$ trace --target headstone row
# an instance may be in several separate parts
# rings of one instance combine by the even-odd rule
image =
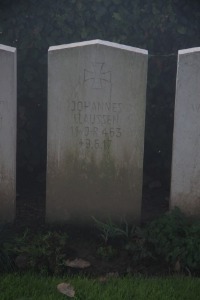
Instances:
[[[145,113],[148,54],[146,50],[136,48],[98,40],[51,47],[48,53],[48,123],[47,146],[47,173],[46,222],[85,222],[90,221],[92,216],[102,219],[111,218],[117,222],[124,218],[128,221],[139,223],[141,211]],[[189,215],[200,215],[200,110],[200,48],[179,51],[178,56],[173,149],[171,191],[171,207],[178,206]],[[0,200],[0,222],[13,222],[15,215],[16,163],[16,48],[0,45]]]

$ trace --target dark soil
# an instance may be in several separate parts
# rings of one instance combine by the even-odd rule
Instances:
[[[82,230],[81,232],[74,230],[74,236],[70,240],[70,246],[71,252],[68,259],[72,260],[76,258],[81,258],[91,263],[91,266],[89,268],[82,270],[79,269],[77,270],[69,268],[67,270],[69,274],[73,274],[80,273],[94,277],[104,276],[107,274],[113,274],[119,276],[130,274],[142,274],[146,276],[157,275],[167,275],[171,272],[167,266],[162,264],[158,265],[155,264],[151,261],[135,261],[134,257],[127,251],[115,244],[111,243],[111,248],[117,252],[113,256],[107,257],[98,255],[98,250],[102,247],[109,247],[109,245],[105,246],[96,230],[88,232],[88,228],[86,231]]]
[[[100,246],[106,247],[103,241],[100,237],[100,232],[96,229],[95,224],[89,228],[83,228],[71,226],[62,226],[62,230],[69,235],[68,259],[81,258],[90,262],[92,264],[89,268],[82,270],[77,270],[65,267],[68,273],[83,273],[90,276],[105,276],[105,274],[112,273],[122,275],[130,273],[134,274],[155,275],[168,274],[171,272],[167,266],[161,264],[159,265],[155,265],[149,261],[138,262],[129,252],[122,249],[124,248],[118,245],[113,245],[115,254],[108,257],[104,257],[98,254]],[[36,195],[31,197],[28,195],[18,196],[17,201],[17,214],[14,229],[16,233],[21,232],[26,228],[28,228],[34,231],[38,231],[43,230],[46,226],[44,221],[45,219],[45,195]],[[147,188],[143,193],[142,218],[140,226],[162,214],[168,210],[168,193],[164,191],[160,187],[156,188]]]

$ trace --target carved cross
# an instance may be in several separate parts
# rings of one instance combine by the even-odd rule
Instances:
[[[111,81],[111,72],[109,71],[103,71],[104,63],[92,63],[92,67],[93,69],[92,71],[84,70],[84,81],[92,80],[92,88],[97,89],[101,89],[102,87],[102,81],[112,82]]]

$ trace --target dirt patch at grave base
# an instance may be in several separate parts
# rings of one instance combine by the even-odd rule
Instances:
[[[94,223],[90,228],[82,228],[79,226],[70,226],[65,225],[61,227],[62,231],[66,233],[69,237],[69,246],[67,259],[73,259],[80,258],[90,262],[91,266],[88,268],[81,270],[66,267],[66,274],[83,274],[88,276],[97,277],[112,273],[121,275],[132,274],[157,275],[169,275],[169,268],[165,265],[153,265],[152,262],[145,261],[145,263],[137,262],[134,257],[121,247],[121,245],[115,245],[111,249],[111,253],[105,253],[107,245],[105,245]],[[17,214],[15,223],[13,229],[16,233],[23,232],[24,228],[28,228],[32,231],[39,232],[49,227],[45,223],[45,196],[37,195],[33,197],[28,196],[18,197],[17,202]],[[161,189],[155,189],[144,192],[142,211],[142,225],[159,216],[168,210],[167,193],[162,191]]]
[[[116,245],[112,247],[116,252],[113,257],[101,257],[98,255],[99,251],[98,251],[102,246],[102,241],[98,237],[95,231],[91,232],[82,230],[82,236],[80,239],[80,231],[79,234],[75,228],[74,232],[74,236],[71,236],[70,241],[71,254],[70,259],[81,258],[91,263],[91,267],[84,269],[74,269],[70,267],[66,268],[66,273],[70,275],[78,274],[82,274],[91,277],[97,278],[111,274],[111,276],[122,276],[130,274],[141,274],[146,276],[157,275],[170,275],[168,266],[160,264],[153,264],[149,262],[144,263],[135,261],[135,258],[126,251],[122,249]]]

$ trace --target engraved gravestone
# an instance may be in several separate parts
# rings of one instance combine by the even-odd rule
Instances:
[[[148,52],[145,50],[98,40],[50,47],[48,61],[48,122],[47,185],[46,218],[47,222],[84,221],[91,220],[91,216],[102,218],[108,217],[118,220],[124,217],[136,222],[140,219],[142,184],[143,155],[147,67]]]
[[[176,86],[175,113],[174,122],[173,150],[171,188],[171,208],[177,206],[189,216],[200,216],[200,48],[191,48],[193,49],[180,50],[178,54],[177,79]]]
[[[12,222],[15,217],[15,208],[16,186],[16,99],[17,95],[16,90],[16,48],[0,45],[0,223]]]

